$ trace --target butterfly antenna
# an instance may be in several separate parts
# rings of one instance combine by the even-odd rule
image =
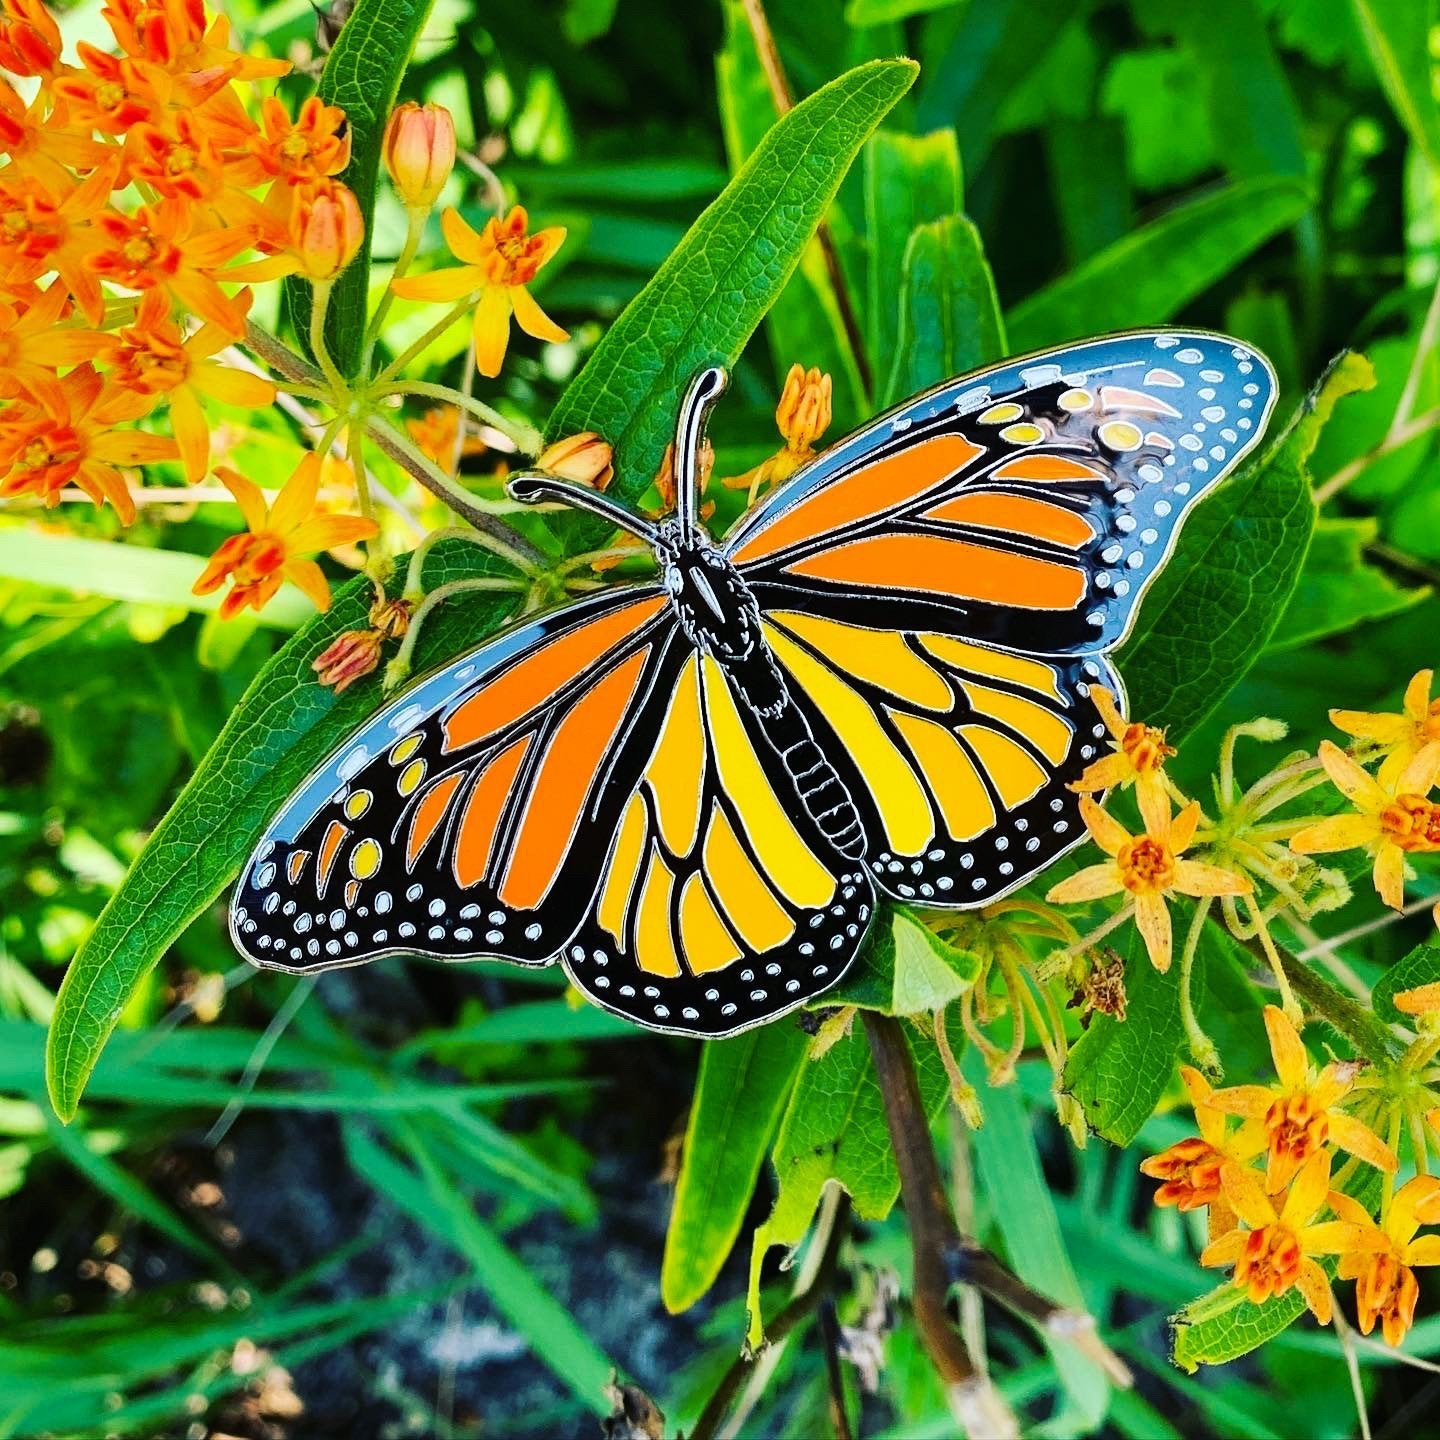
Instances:
[[[657,544],[659,536],[656,526],[621,503],[588,486],[541,471],[519,472],[507,479],[507,488],[512,497],[524,503],[556,502],[600,516],[652,546]]]
[[[700,455],[708,412],[728,387],[728,374],[722,367],[708,367],[694,377],[686,393],[677,422],[673,469],[677,493],[677,516],[685,534],[700,534],[699,499],[702,486]]]

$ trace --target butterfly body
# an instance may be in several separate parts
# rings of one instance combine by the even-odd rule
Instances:
[[[1090,342],[939,386],[838,443],[715,541],[696,517],[694,478],[705,412],[724,387],[720,371],[696,378],[676,432],[680,509],[658,526],[548,477],[522,476],[512,489],[521,499],[568,499],[641,533],[656,554],[657,581],[614,587],[505,632],[392,699],[300,789],[271,825],[236,891],[231,928],[238,947],[257,964],[304,973],[397,952],[561,965],[595,1002],[653,1028],[720,1036],[776,1016],[830,987],[856,955],[881,898],[960,909],[998,899],[1082,838],[1073,783],[1097,754],[1104,732],[1090,689],[1122,690],[1104,655],[1122,638],[1187,509],[1258,441],[1275,394],[1261,357],[1222,336],[1142,334]]]

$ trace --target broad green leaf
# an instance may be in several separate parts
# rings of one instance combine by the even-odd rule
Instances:
[[[834,433],[843,434],[868,418],[870,407],[834,286],[819,240],[813,237],[804,245],[798,268],[774,300],[764,319],[779,381],[794,362],[817,367],[833,376]],[[726,40],[715,62],[723,134],[732,170],[738,171],[777,119],[774,101],[740,0],[725,0]]]
[[[0,577],[50,587],[63,587],[79,595],[98,595],[135,604],[177,606],[208,615],[218,610],[223,594],[195,596],[191,589],[205,567],[202,557],[173,551],[38,531],[30,526],[0,526]],[[313,605],[287,582],[261,614],[258,623],[276,629],[293,630],[315,616]]]
[[[345,110],[351,139],[351,161],[339,178],[355,193],[367,234],[358,256],[337,280],[331,298],[326,334],[333,355],[343,374],[354,377],[360,369],[366,315],[375,204],[384,130],[404,75],[435,0],[356,0],[328,57],[317,88],[318,97]],[[287,294],[298,333],[307,334],[311,290],[304,282],[289,281]]]
[[[844,18],[849,25],[858,27],[886,23],[950,7],[964,2],[964,0],[849,0],[844,13]]]
[[[1350,0],[1379,80],[1394,110],[1417,146],[1425,153],[1432,166],[1440,169],[1440,109],[1436,100],[1436,61],[1433,38],[1438,18],[1433,0]]]
[[[844,982],[822,997],[822,1005],[852,1005],[893,1015],[932,1015],[972,987],[981,967],[978,956],[947,943],[906,910],[889,906],[878,918]]]
[[[354,1170],[391,1203],[467,1259],[494,1307],[524,1336],[537,1357],[590,1409],[603,1414],[609,1408],[603,1393],[614,1365],[476,1211],[454,1178],[441,1172],[419,1137],[403,1126],[396,1137],[415,1167],[393,1155],[354,1122],[344,1129],[345,1150]]]
[[[956,215],[962,204],[962,179],[959,152],[954,130],[940,129],[919,138],[881,129],[874,134],[865,149],[864,167],[868,252],[867,291],[867,347],[876,376],[884,377],[900,357],[901,299],[907,249],[915,227]],[[890,391],[877,397],[883,409],[895,392]],[[946,371],[935,377],[934,384],[955,371]]]
[[[918,226],[911,234],[905,252],[900,293],[900,329],[889,379],[878,398],[882,408],[949,378],[998,360],[1005,352],[1004,331],[993,280],[977,228],[965,217],[958,215]]]
[[[1063,1079],[1064,1088],[1079,1102],[1089,1126],[1105,1139],[1121,1147],[1130,1144],[1156,1108],[1173,1075],[1177,1053],[1186,1041],[1179,1011],[1179,974],[1156,972],[1143,945],[1132,929],[1125,951],[1126,1018],[1122,1021],[1099,1013],[1071,1048]],[[1198,1009],[1203,999],[1204,943],[1192,976],[1192,995]],[[1177,928],[1182,934],[1189,919],[1176,915]]]
[[[1171,727],[1177,737],[1194,728],[1256,660],[1271,636],[1300,574],[1316,517],[1307,464],[1322,427],[1339,398],[1371,384],[1372,372],[1362,357],[1347,354],[1333,365],[1314,392],[1303,401],[1284,433],[1197,506],[1187,521],[1174,555],[1150,588],[1134,630],[1117,658],[1134,713]]]
[[[1272,236],[1295,222],[1310,205],[1306,186],[1291,178],[1257,178],[1238,181],[1181,204],[1078,265],[1072,272],[1016,305],[1007,317],[1011,344],[1016,351],[1029,351],[1085,334],[1163,323]]]
[[[1318,522],[1298,583],[1269,643],[1269,651],[1276,652],[1310,644],[1327,637],[1348,632],[1362,624],[1402,613],[1431,594],[1430,587],[1409,588],[1396,584],[1389,575],[1366,562],[1363,549],[1378,536],[1378,522],[1372,518],[1338,519],[1323,517]]]
[[[683,1312],[707,1293],[732,1250],[751,1200],[760,1171],[808,1048],[809,1038],[793,1023],[778,1022],[730,1039],[710,1042],[703,1047],[661,1269],[661,1298],[670,1313]]]
[[[1049,127],[1044,135],[1049,168],[1064,180],[1055,187],[1054,194],[1068,262],[1074,264],[1106,248],[1132,229],[1133,207],[1127,167],[1120,164],[1094,165],[1095,154],[1117,154],[1123,142],[1120,124],[1110,117],[1099,115]]]
[[[341,632],[365,626],[371,595],[369,582],[358,578],[339,590],[330,612],[314,617],[262,670],[238,704],[212,748],[140,854],[64,975],[51,1028],[48,1053],[50,1093],[58,1115],[69,1120],[98,1056],[133,989],[187,924],[218,897],[236,874],[274,812],[315,767],[383,701],[378,683],[361,684],[339,696],[316,683],[311,662]],[[417,669],[426,669],[478,643],[514,610],[515,596],[480,592],[443,607],[427,622],[418,648]],[[502,571],[498,562],[474,545],[446,544],[436,548],[426,572],[430,585]]]
[[[772,1155],[779,1190],[771,1214],[753,1235],[748,1300],[747,1342],[756,1350],[764,1340],[760,1287],[763,1261],[771,1247],[797,1245],[808,1228],[827,1182],[833,1179],[849,1193],[857,1216],[876,1221],[888,1214],[898,1196],[899,1184],[883,1104],[863,1025],[857,1021],[821,1058],[805,1060],[783,1117]],[[948,1082],[932,1042],[919,1039],[906,1027],[927,1114],[936,1114],[948,1093]]]
[[[977,1050],[971,1050],[963,1064],[968,1078],[983,1094],[985,1124],[970,1135],[981,1190],[989,1197],[1011,1267],[1029,1285],[1060,1304],[1083,1311],[1086,1304],[1068,1254],[1019,1086],[988,1086],[985,1057]],[[1080,1421],[1080,1433],[1088,1433],[1101,1424],[1108,1405],[1110,1386],[1102,1370],[1065,1340],[1044,1335],[1074,1419]]]
[[[659,466],[683,391],[696,371],[708,365],[731,364],[797,266],[802,253],[865,139],[913,82],[917,67],[909,61],[874,61],[851,70],[794,106],[766,135],[719,198],[699,218],[679,246],[606,334],[551,415],[546,434],[552,438],[588,429],[602,434],[616,449],[616,476],[612,493],[633,500],[647,488]]]
[[[1397,992],[1440,983],[1440,945],[1426,942],[1420,945],[1385,970],[1373,987],[1371,994],[1371,1004],[1377,1016],[1389,1024],[1401,1023],[1414,1027],[1417,1017],[1402,1012],[1396,1007],[1394,998]]]

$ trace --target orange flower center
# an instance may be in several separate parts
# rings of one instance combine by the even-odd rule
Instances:
[[[263,533],[247,537],[243,552],[233,566],[234,581],[238,585],[252,585],[267,579],[281,569],[286,560],[286,547],[283,540],[273,534]]]
[[[1295,1233],[1278,1221],[1247,1234],[1245,1245],[1236,1264],[1234,1278],[1237,1285],[1245,1288],[1252,1303],[1258,1304],[1291,1288],[1299,1278],[1303,1256],[1302,1248]]]
[[[1389,1343],[1397,1345],[1412,1324],[1419,1291],[1418,1283],[1413,1271],[1401,1262],[1392,1251],[1373,1254],[1357,1278],[1356,1297],[1358,1315],[1363,1332],[1369,1334],[1378,1319]]]
[[[178,144],[172,147],[166,163],[167,172],[172,175],[181,175],[191,173],[198,165],[198,154],[189,146]]]
[[[1272,1153],[1291,1157],[1297,1165],[1327,1144],[1329,1134],[1328,1112],[1315,1107],[1312,1096],[1305,1090],[1281,1096],[1270,1105],[1265,1117]]]
[[[127,97],[127,93],[123,86],[114,81],[101,83],[94,92],[95,105],[98,109],[105,112],[113,112],[123,104]]]
[[[1382,834],[1406,851],[1426,851],[1440,848],[1440,807],[1415,794],[1401,794],[1381,810],[1379,820]]]
[[[1164,730],[1132,722],[1127,727],[1120,741],[1120,750],[1130,761],[1136,771],[1142,773],[1158,771],[1163,765],[1166,759],[1176,753],[1175,749],[1166,743]]]
[[[1155,1202],[1160,1206],[1173,1205],[1183,1211],[1193,1210],[1213,1203],[1221,1194],[1221,1173],[1225,1156],[1201,1137],[1189,1137],[1177,1143],[1161,1154],[1145,1162],[1142,1167],[1145,1173],[1163,1182],[1155,1197]]]
[[[292,163],[298,163],[309,158],[311,154],[311,147],[306,137],[298,131],[292,131],[278,147],[279,154],[286,160]]]
[[[140,233],[126,241],[121,248],[121,256],[133,269],[149,265],[158,253],[158,246],[154,238],[147,233]]]
[[[1175,856],[1167,844],[1147,834],[1130,840],[1121,846],[1116,859],[1125,888],[1133,893],[1144,893],[1167,890],[1173,883],[1175,875]]]

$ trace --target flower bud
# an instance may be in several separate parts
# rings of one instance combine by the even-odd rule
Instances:
[[[385,133],[382,152],[387,170],[396,189],[407,206],[413,209],[428,209],[434,204],[453,168],[456,156],[456,140],[453,116],[442,106],[428,102],[422,106],[408,100],[392,112]]]
[[[318,683],[340,693],[353,683],[374,671],[377,667],[384,636],[378,629],[344,632],[314,661],[312,667],[317,675]]]
[[[576,481],[602,491],[607,488],[613,477],[613,449],[597,433],[586,431],[566,437],[547,447],[537,460],[536,467],[551,474]]]
[[[364,226],[357,200],[348,188],[338,182],[328,181],[323,184],[297,190],[290,219],[290,246],[300,261],[302,272],[313,281],[334,280],[356,255],[363,240]]]
[[[775,414],[777,426],[789,449],[808,456],[816,442],[830,425],[832,416],[832,381],[830,376],[813,367],[807,372],[798,362],[789,370]]]
[[[408,631],[414,607],[412,603],[404,599],[381,598],[375,601],[369,612],[369,620],[372,628],[387,639],[401,639]]]

